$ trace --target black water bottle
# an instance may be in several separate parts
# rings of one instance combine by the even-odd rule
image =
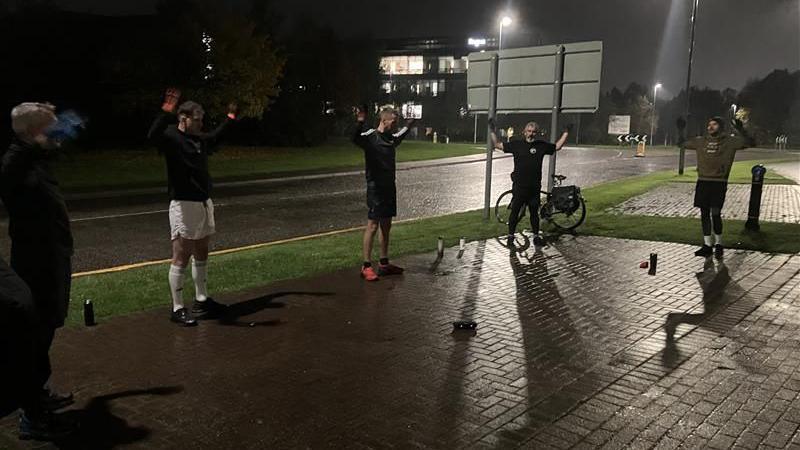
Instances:
[[[657,253],[650,253],[650,259],[648,275],[654,275],[656,274],[657,266]]]
[[[96,325],[94,313],[93,306],[91,299],[87,299],[84,303],[84,312],[83,310],[84,318],[84,322],[87,327]]]

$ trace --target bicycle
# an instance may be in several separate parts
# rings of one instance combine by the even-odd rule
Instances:
[[[576,186],[562,186],[563,181],[568,177],[561,175],[553,175],[553,192],[541,191],[546,197],[539,210],[540,217],[558,229],[564,231],[572,231],[584,222],[586,215],[585,201],[580,192],[580,188]],[[495,216],[500,223],[507,224],[511,209],[512,189],[500,194],[495,206]],[[520,221],[525,215],[526,208],[522,208],[519,217]]]

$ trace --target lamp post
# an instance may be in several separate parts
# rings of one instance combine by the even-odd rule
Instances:
[[[687,125],[686,133],[689,133],[690,119],[691,80],[695,38],[695,29],[697,13],[699,5],[699,0],[692,0],[693,5],[691,15],[691,23],[690,40],[687,75],[686,90],[686,97],[685,114]],[[685,158],[685,148],[681,146],[678,172],[681,176],[684,172]]]
[[[657,114],[656,116],[657,109],[656,111],[657,96],[658,90],[662,88],[662,83],[656,83],[654,87],[653,107],[652,114],[651,124],[650,139],[650,143],[656,142],[655,141],[656,124],[656,120]]]

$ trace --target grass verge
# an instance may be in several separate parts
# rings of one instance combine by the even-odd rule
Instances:
[[[224,147],[209,158],[210,170],[216,181],[235,181],[301,173],[329,172],[363,168],[363,151],[345,140],[338,140],[322,146],[306,148],[238,147]],[[149,187],[162,187],[166,185],[166,172],[164,158],[151,148],[144,148],[140,150],[111,150],[94,153],[78,153],[56,165],[57,176],[64,190],[70,192],[79,192]],[[406,141],[398,148],[397,162],[419,161],[476,154],[486,152],[480,145],[468,144],[436,144],[420,141]]]
[[[299,278],[351,267],[355,278],[360,259],[361,232],[356,231],[265,247],[216,256],[210,259],[211,287],[214,293],[225,294],[265,285],[280,280]],[[608,209],[632,197],[646,192],[663,184],[675,181],[679,177],[671,172],[661,172],[607,183],[583,190],[587,202],[588,218],[579,230],[580,234],[692,244],[698,244],[700,219],[684,218],[659,218],[612,214]],[[67,322],[74,324],[79,323],[81,303],[88,298],[94,300],[97,317],[101,319],[156,307],[165,307],[169,303],[166,279],[167,263],[113,273],[80,277],[73,280],[71,313]],[[393,256],[433,252],[437,236],[442,236],[448,245],[455,245],[461,236],[474,240],[492,238],[506,232],[505,227],[494,220],[483,222],[481,210],[461,213],[397,224],[393,228]],[[800,253],[800,225],[792,224],[763,223],[760,233],[744,233],[742,221],[727,220],[725,234],[728,247],[783,253]],[[192,298],[191,286],[186,293],[186,298]],[[749,162],[736,163],[748,167]]]

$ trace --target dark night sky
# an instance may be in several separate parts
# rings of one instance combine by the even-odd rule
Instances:
[[[284,5],[282,13],[290,18],[298,14],[307,14],[345,34],[366,30],[377,36],[395,37],[484,35],[496,32],[499,11],[509,11],[516,22],[504,32],[504,44],[517,46],[593,40],[604,40],[604,87],[624,86],[633,81],[651,85],[656,80],[664,82],[666,96],[677,93],[685,82],[690,0],[557,0],[498,1],[482,0],[408,0],[396,2],[383,2],[374,0],[292,0]],[[800,70],[800,0],[701,0],[697,28],[694,85],[718,88],[730,87],[741,88],[748,79],[762,76],[775,69]],[[131,14],[152,12],[156,0],[57,0],[64,8],[103,14]],[[235,0],[231,3],[243,3],[247,0]]]

